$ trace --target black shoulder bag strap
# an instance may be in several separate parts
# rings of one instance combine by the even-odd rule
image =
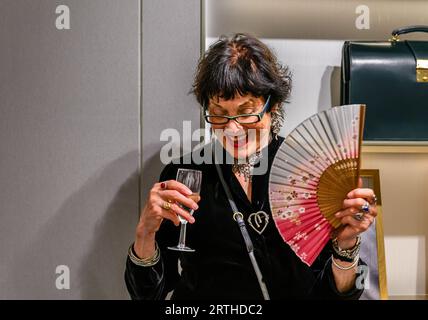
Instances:
[[[270,300],[270,299],[266,285],[264,282],[263,277],[255,257],[254,252],[254,247],[247,230],[245,223],[243,219],[243,214],[238,211],[236,204],[233,199],[229,188],[224,179],[223,174],[220,167],[217,161],[215,164],[219,177],[229,201],[231,207],[233,211],[233,219],[238,223],[240,230],[245,242],[248,254],[257,277],[261,291],[265,300]]]

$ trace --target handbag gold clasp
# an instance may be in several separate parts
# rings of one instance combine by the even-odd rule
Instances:
[[[426,59],[417,59],[416,64],[416,78],[417,82],[428,82],[428,60]]]
[[[399,37],[400,36],[395,34],[392,36],[393,37],[388,40],[393,43],[396,42],[400,41]]]

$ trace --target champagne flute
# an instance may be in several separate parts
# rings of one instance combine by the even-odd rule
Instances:
[[[188,197],[197,202],[200,198],[199,192],[200,193],[202,177],[202,171],[198,170],[186,169],[179,168],[177,172],[176,181],[180,182],[187,186],[193,193]],[[178,216],[181,223],[180,227],[180,231],[179,242],[177,246],[172,247],[168,247],[168,249],[172,250],[188,252],[194,252],[195,250],[187,246],[185,242],[186,240],[186,229],[188,220],[183,219],[179,214]],[[180,204],[180,207],[188,211],[192,216],[194,211],[194,210]]]

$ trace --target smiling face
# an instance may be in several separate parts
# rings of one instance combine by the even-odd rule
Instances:
[[[252,154],[266,146],[268,144],[271,125],[271,114],[267,111],[259,122],[251,124],[241,124],[231,119],[227,124],[211,124],[212,128],[218,139],[229,154],[230,154],[236,159],[245,159]],[[233,116],[245,114],[257,114],[262,111],[265,101],[262,97],[256,97],[250,94],[243,96],[237,94],[233,99],[227,100],[220,98],[210,99],[208,107],[208,114],[212,115],[229,116]]]

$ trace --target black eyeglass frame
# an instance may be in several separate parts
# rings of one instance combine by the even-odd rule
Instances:
[[[261,112],[260,113],[250,114],[242,114],[234,116],[218,115],[211,115],[207,114],[207,110],[204,106],[205,112],[204,117],[206,122],[211,123],[209,124],[223,125],[227,124],[230,120],[235,120],[237,123],[246,125],[247,124],[252,124],[260,122],[266,112],[269,105],[271,96],[269,95],[265,103]],[[236,118],[244,117],[248,117],[251,116],[257,116],[258,118],[256,121],[252,122],[241,122]],[[228,119],[225,123],[212,122],[207,119],[210,117],[223,118]]]

